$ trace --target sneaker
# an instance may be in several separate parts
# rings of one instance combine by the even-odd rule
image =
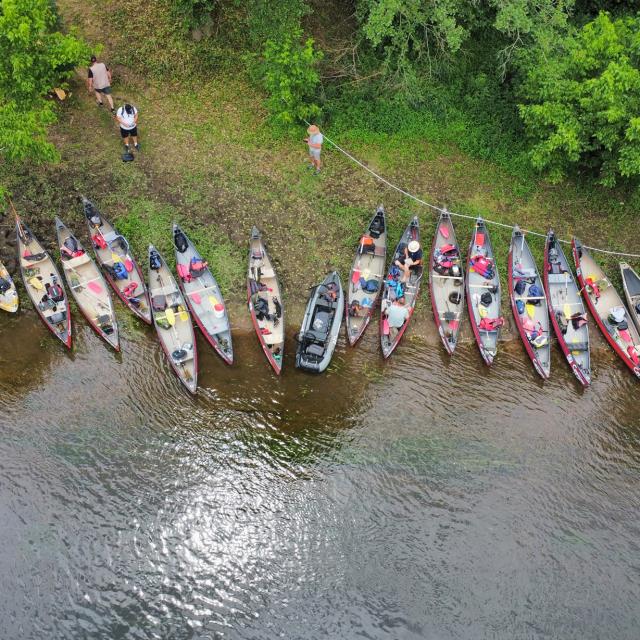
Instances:
[[[130,152],[130,145],[126,144],[124,145],[125,147],[125,153],[129,154]]]
[[[140,149],[140,144],[138,143],[137,142],[134,146],[137,152],[138,151],[139,153]]]
[[[116,111],[115,112],[115,108],[111,108],[111,113],[115,115]]]
[[[314,175],[318,175],[322,172],[321,171],[320,169],[316,169],[314,173]]]
[[[105,103],[96,101],[96,105],[99,107],[101,107],[105,105],[103,104]]]

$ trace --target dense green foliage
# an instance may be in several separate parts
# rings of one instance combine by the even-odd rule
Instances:
[[[521,113],[533,143],[531,158],[534,166],[548,171],[555,180],[561,180],[573,164],[594,168],[602,185],[612,186],[622,177],[640,176],[640,19],[631,17],[612,20],[609,15],[602,13],[574,36],[566,38],[551,55],[541,56],[530,70],[522,91],[530,103],[521,106]]]
[[[322,55],[314,51],[312,38],[302,42],[302,31],[296,30],[291,34],[285,35],[278,41],[268,40],[264,49],[263,76],[264,85],[268,93],[267,107],[275,116],[277,122],[287,125],[297,121],[313,118],[319,113],[319,107],[310,100],[320,79],[315,67]]]
[[[2,0],[0,7],[0,149],[3,157],[10,162],[28,159],[32,161],[54,160],[56,156],[55,148],[46,138],[47,126],[56,120],[55,106],[47,97],[50,91],[70,76],[75,66],[88,60],[89,51],[86,45],[72,35],[64,35],[56,30],[57,19],[49,0]]]

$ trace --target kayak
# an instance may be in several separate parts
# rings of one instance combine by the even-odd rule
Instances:
[[[569,263],[553,230],[549,230],[545,244],[543,280],[549,306],[550,320],[559,344],[574,374],[583,386],[588,386],[591,382],[589,333],[585,307]]]
[[[640,277],[630,265],[624,262],[620,262],[620,268],[624,291],[627,302],[627,306],[631,317],[637,329],[640,333]]]
[[[513,230],[508,260],[508,284],[512,309],[515,322],[526,350],[536,370],[543,379],[548,379],[550,374],[550,343],[548,303],[535,261],[522,231],[516,226]]]
[[[380,206],[371,220],[364,235],[360,239],[350,274],[347,292],[346,321],[347,338],[351,346],[355,345],[362,336],[372,317],[375,306],[381,291],[384,274],[386,253],[387,235],[385,213],[384,208]]]
[[[14,313],[18,310],[19,300],[16,288],[14,282],[4,264],[0,261],[0,309],[10,313]]]
[[[442,212],[439,219],[433,241],[430,260],[430,276],[429,281],[431,302],[436,325],[443,344],[447,352],[452,356],[457,345],[464,307],[465,290],[464,285],[464,275],[460,250],[456,240],[455,233],[450,214],[446,212]]]
[[[467,277],[465,283],[466,298],[472,329],[483,360],[487,365],[491,365],[497,353],[501,329],[504,323],[504,319],[501,315],[501,286],[494,253],[487,226],[482,219],[478,217],[470,244],[467,259]]]
[[[18,253],[21,273],[26,290],[37,312],[42,320],[49,329],[67,348],[71,348],[72,342],[71,317],[67,295],[59,273],[54,261],[20,218],[16,215],[16,222]]]
[[[116,350],[120,350],[117,322],[112,300],[105,280],[100,270],[83,248],[81,244],[57,216],[55,222],[57,238],[64,275],[71,292],[80,310],[96,333]]]
[[[207,264],[184,232],[178,225],[173,224],[173,234],[178,281],[193,316],[203,335],[222,359],[228,364],[233,364],[233,351],[230,325],[226,306],[217,282]]]
[[[174,278],[161,255],[153,245],[149,245],[148,255],[149,279],[149,290],[154,323],[162,347],[174,371],[180,380],[191,393],[195,395],[197,388],[198,364],[194,330],[186,302]]]
[[[640,379],[640,335],[633,322],[628,320],[629,314],[619,294],[587,250],[578,239],[574,238],[572,243],[573,253],[578,281],[586,303],[593,317],[604,336],[614,350],[631,371]]]
[[[298,339],[298,344],[296,356],[296,367],[308,371],[319,373],[324,372],[330,363],[337,342],[344,313],[344,294],[339,275],[335,271],[326,276],[325,280],[313,288],[307,305]]]
[[[420,243],[420,233],[418,217],[414,216],[404,232],[393,254],[384,283],[383,288],[381,307],[380,335],[383,358],[388,358],[398,345],[408,326],[414,311],[418,296],[424,267],[420,265],[410,269],[408,279],[402,283],[402,269],[395,263],[406,260],[405,251],[411,242]],[[391,309],[393,305],[404,307],[404,311],[397,314],[400,320],[404,317],[401,326],[393,326],[389,319],[389,314],[398,313]],[[404,304],[400,305],[395,303],[404,297]]]
[[[89,200],[84,197],[82,199],[84,211],[97,261],[101,267],[106,279],[122,301],[135,315],[148,324],[152,324],[149,296],[142,273],[130,250],[127,240],[121,235],[114,228]]]
[[[271,261],[259,230],[254,225],[250,239],[247,284],[248,305],[252,320],[258,339],[269,362],[277,374],[281,373],[283,362],[285,329],[281,290]]]

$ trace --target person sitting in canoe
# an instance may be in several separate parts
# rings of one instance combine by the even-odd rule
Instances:
[[[404,247],[399,258],[395,261],[395,265],[399,267],[403,271],[402,282],[408,281],[410,276],[411,270],[414,270],[423,265],[423,252],[418,241],[414,240]]]
[[[190,275],[193,277],[198,277],[202,275],[206,270],[208,266],[208,263],[200,258],[195,256],[191,258],[189,267]]]
[[[408,318],[409,316],[409,310],[405,305],[405,297],[400,297],[391,302],[385,300],[385,307],[383,310],[389,329],[391,338],[393,338],[402,327]]]

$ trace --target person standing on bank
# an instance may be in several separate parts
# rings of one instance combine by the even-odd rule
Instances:
[[[98,106],[103,106],[103,96],[106,96],[108,102],[112,113],[114,113],[114,105],[111,93],[111,80],[112,76],[111,71],[104,63],[98,61],[96,56],[91,56],[91,65],[88,70],[88,74],[87,85],[89,92],[95,91],[96,100]]]
[[[120,126],[120,132],[126,149],[126,153],[130,153],[130,145],[132,141],[137,152],[140,150],[140,146],[138,142],[137,121],[138,123],[138,110],[132,105],[128,103],[118,109],[116,116]]]
[[[324,138],[318,127],[315,125],[310,125],[307,130],[308,138],[303,139],[308,144],[310,160],[311,160],[311,167],[315,168],[315,174],[319,174],[321,170],[321,151]]]

